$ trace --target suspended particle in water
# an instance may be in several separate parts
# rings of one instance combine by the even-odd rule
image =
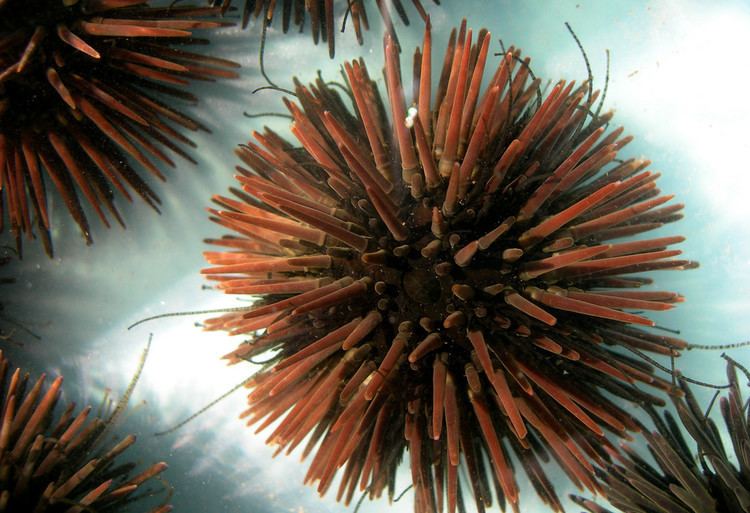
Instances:
[[[236,151],[242,160],[232,197],[215,196],[211,219],[235,234],[207,241],[219,248],[204,255],[211,266],[201,271],[227,293],[259,296],[254,307],[206,321],[206,327],[252,337],[227,357],[234,363],[268,353],[261,369],[250,381],[248,421],[260,431],[277,422],[267,441],[288,453],[307,440],[302,456],[313,456],[306,478],[323,495],[340,475],[337,498],[349,503],[358,488],[371,497],[394,496],[397,468],[408,457],[417,512],[463,510],[466,485],[480,512],[494,501],[518,511],[519,491],[510,455],[514,454],[541,499],[557,512],[563,509],[542,464],[553,458],[575,485],[596,491],[594,465],[606,466],[617,451],[604,434],[627,438],[640,426],[616,401],[660,405],[664,402],[635,384],[671,392],[672,384],[655,376],[641,352],[677,356],[685,341],[652,333],[653,321],[641,312],[669,310],[683,299],[675,292],[646,289],[645,271],[689,269],[696,266],[669,247],[684,240],[679,236],[630,239],[680,218],[683,206],[660,194],[647,160],[617,160],[618,151],[630,141],[621,128],[606,131],[613,114],[599,115],[590,83],[557,82],[545,96],[518,49],[511,48],[499,60],[487,85],[482,85],[492,35],[484,29],[475,34],[464,25],[451,33],[435,96],[431,96],[432,47],[430,25],[414,58],[412,94],[405,92],[395,42],[385,39],[386,97],[382,97],[363,60],[344,63],[345,95],[321,78],[307,88],[295,80],[296,101],[285,100],[300,149],[267,128]]]
[[[665,511],[683,513],[743,513],[750,505],[750,463],[747,452],[750,442],[750,430],[748,426],[747,403],[743,400],[737,375],[738,364],[727,358],[728,389],[718,401],[725,429],[721,430],[702,408],[685,380],[679,380],[684,397],[672,397],[678,419],[665,410],[662,417],[651,409],[650,414],[657,428],[654,432],[644,432],[653,464],[631,447],[625,447],[626,459],[620,463],[608,465],[600,474],[605,496],[613,506],[627,513],[653,513]],[[570,496],[576,503],[593,513],[612,513],[584,497]],[[722,439],[728,440],[732,445],[727,449]],[[690,436],[686,441],[685,432]]]
[[[165,462],[156,463],[137,473],[135,464],[122,462],[121,455],[135,443],[135,436],[129,435],[110,447],[106,434],[118,411],[103,419],[95,416],[90,405],[76,413],[74,402],[60,411],[54,411],[61,392],[63,377],[57,377],[50,385],[45,385],[46,375],[32,382],[28,373],[23,373],[20,369],[12,370],[4,354],[0,351],[0,400],[2,427],[0,434],[0,467],[4,470],[0,476],[0,512],[55,512],[82,513],[86,511],[134,511],[132,503],[166,490],[163,485],[155,483],[167,466]],[[165,502],[158,506],[140,510],[152,513],[166,513],[173,508]]]
[[[19,247],[22,235],[33,236],[34,225],[49,255],[53,252],[50,239],[51,223],[47,200],[49,189],[57,190],[88,244],[92,241],[84,205],[88,205],[107,227],[111,218],[124,225],[114,203],[115,191],[131,202],[133,192],[158,211],[159,198],[137,171],[141,166],[160,179],[165,179],[157,163],[174,166],[171,153],[194,163],[185,149],[196,145],[181,130],[207,130],[199,121],[174,108],[173,103],[194,103],[198,99],[184,88],[192,80],[210,80],[236,77],[236,63],[187,50],[186,44],[208,42],[198,37],[199,29],[215,29],[228,23],[217,19],[220,9],[207,7],[152,7],[146,2],[131,0],[0,0],[0,190],[0,232],[6,222]]]

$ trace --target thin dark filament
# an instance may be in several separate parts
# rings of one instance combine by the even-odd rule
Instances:
[[[535,81],[537,77],[535,75],[530,65],[529,65],[518,57],[516,59],[521,65],[527,69],[532,80]],[[537,84],[536,93],[537,97],[536,101],[537,105],[536,108],[537,110],[541,107],[543,100],[541,87]]]
[[[265,44],[266,44],[267,28],[270,22],[267,20],[267,16],[264,17],[261,35],[261,40],[259,52],[259,65],[261,74],[269,85],[260,87],[253,90],[253,94],[264,89],[271,89],[280,91],[296,96],[295,92],[277,86],[269,77],[265,70],[264,62]]]
[[[501,49],[501,53],[496,53],[495,56],[505,55],[506,51],[504,44],[501,38],[498,41],[500,45]]]
[[[29,329],[19,322],[13,319],[3,315],[0,315],[0,320],[9,324],[13,326],[13,327],[26,333],[38,340],[41,340],[41,336],[38,335]]]
[[[167,491],[167,495],[161,504],[164,505],[170,502],[174,494],[174,487],[170,484],[168,480],[164,478],[162,474],[159,474],[156,478],[160,483]]]
[[[292,116],[287,114],[271,112],[264,112],[255,114],[251,114],[247,112],[243,112],[243,115],[248,118],[272,117],[276,117],[288,119],[293,120]]]
[[[351,92],[345,85],[335,81],[330,81],[325,84],[329,86],[334,86],[339,88],[345,92],[349,97],[354,104],[355,101],[353,95]]]
[[[677,372],[673,369],[671,370],[658,362],[641,351],[635,348],[623,345],[624,348],[632,352],[642,358],[648,363],[669,374],[674,378]],[[680,379],[684,380],[689,383],[714,389],[725,389],[730,387],[730,385],[717,385],[693,379],[686,376],[680,375]]]
[[[372,485],[369,485],[362,493],[352,513],[358,513],[361,506],[364,501],[364,500],[370,492],[371,488]]]
[[[712,397],[712,398],[704,414],[704,420],[707,420],[715,402],[718,397],[720,393],[720,390],[716,390]]]
[[[574,39],[582,55],[585,62],[586,67],[589,81],[588,84],[587,103],[590,104],[593,92],[593,76],[589,60],[585,51],[582,44],[574,31],[568,22],[564,22],[566,27]]]
[[[220,402],[245,385],[251,378],[245,378],[245,379],[212,401],[202,408],[174,426],[166,430],[154,433],[155,436],[160,436],[172,433],[176,431],[202,414]]]
[[[533,82],[537,78],[532,69],[520,56],[512,55],[513,59],[528,70],[529,76]],[[510,91],[512,84],[512,80],[511,73],[508,73],[509,99],[509,112],[511,111],[513,102],[512,95]],[[542,103],[542,91],[540,86],[537,86],[536,95],[537,110],[539,109]],[[498,39],[502,54],[495,54],[495,56],[503,55],[504,56],[506,52],[502,39]],[[510,114],[508,117],[508,121],[510,121]]]
[[[234,307],[232,308],[227,308],[206,310],[179,312],[174,312],[156,315],[142,319],[128,326],[127,331],[143,323],[162,318],[183,316],[207,314],[218,313],[226,313],[244,311],[248,310],[252,307]]]
[[[408,491],[412,489],[414,485],[412,483],[405,488],[393,501],[394,502],[399,502]]]
[[[139,361],[138,366],[125,391],[122,396],[118,401],[113,411],[106,420],[104,428],[97,437],[91,447],[96,447],[100,440],[104,439],[114,426],[126,410],[128,403],[143,371],[153,338],[153,334],[151,332],[146,346],[143,351]]]
[[[596,120],[597,118],[597,112],[592,111],[590,108],[584,105],[576,105],[574,108],[577,110],[585,112],[588,117],[589,115],[592,119]],[[605,129],[609,127],[609,123],[602,125],[606,128]]]
[[[344,34],[348,18],[351,12],[352,7],[357,0],[349,0],[347,3],[347,8],[345,12],[340,31],[340,32]]]
[[[164,478],[162,474],[161,474],[156,478],[166,487],[168,487],[168,495],[166,499],[167,500],[171,500],[171,499],[174,494],[174,487],[171,486],[168,481]]]
[[[735,349],[742,348],[750,346],[750,341],[745,341],[743,342],[731,343],[727,344],[717,345],[712,345],[690,344],[687,346],[687,350],[697,349],[700,350],[722,350]]]
[[[606,49],[606,66],[605,81],[602,93],[602,96],[599,102],[595,115],[596,118],[598,118],[603,107],[605,99],[607,95],[610,76],[610,53],[609,49]]]
[[[273,85],[268,85],[266,86],[261,86],[257,88],[252,91],[252,94],[265,90],[273,90],[287,94],[288,94],[292,95],[296,97],[297,95],[293,92],[290,90]]]
[[[2,332],[0,332],[0,341],[12,343],[18,347],[25,347],[22,343],[17,341],[13,339],[13,337],[15,333],[15,328],[12,328],[7,334]]]
[[[675,360],[675,356],[673,352],[671,352],[670,355],[670,361],[671,373],[670,371],[671,376],[672,386],[676,388],[677,382],[676,384]]]
[[[160,502],[159,507],[167,505],[171,500],[174,494],[174,487],[160,474],[151,478],[151,481],[158,481],[166,493],[166,497]],[[128,499],[129,502],[136,502],[145,499],[149,497],[153,497],[161,493],[161,491],[157,491],[153,488],[143,489],[143,492]],[[90,509],[94,513],[100,513],[100,510]],[[142,490],[139,486],[138,491]]]
[[[152,480],[158,481],[167,495],[160,503],[159,506],[165,506],[170,502],[174,494],[174,487],[160,474],[153,477]],[[144,499],[148,497],[153,497],[162,492],[156,491],[152,488],[147,488],[141,493],[130,498],[128,502],[136,502]],[[91,509],[92,513],[99,513],[99,511]],[[142,488],[138,488],[139,492]]]
[[[730,362],[734,365],[741,370],[748,380],[749,384],[750,382],[750,372],[746,367],[735,360],[724,353],[722,353],[721,357]]]
[[[657,325],[656,325],[652,328],[679,335],[681,332],[681,330],[669,328],[663,326]]]
[[[107,420],[108,424],[114,422],[122,413],[126,407],[144,368],[153,339],[153,333],[150,333],[146,347],[145,347],[139,360],[138,366],[125,392],[122,397],[118,402],[113,412]]]

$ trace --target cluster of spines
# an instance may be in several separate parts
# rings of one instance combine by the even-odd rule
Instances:
[[[245,0],[242,6],[241,16],[243,28],[247,27],[251,18],[262,19],[264,29],[272,24],[274,17],[278,15],[277,10],[281,11],[283,33],[287,33],[293,24],[301,30],[309,16],[312,37],[315,45],[321,40],[327,42],[330,58],[335,56],[335,34],[337,30],[334,19],[335,15],[334,0],[284,0],[280,2],[273,0]],[[409,18],[403,0],[374,0],[377,8],[382,17],[387,32],[395,39],[396,34],[391,13],[391,6],[393,7],[404,24],[409,26]],[[346,18],[351,18],[358,44],[363,45],[363,30],[370,29],[364,0],[350,0],[347,4]],[[409,0],[423,21],[429,17],[420,0]],[[221,5],[222,11],[226,12],[232,5],[232,0],[213,0],[213,5]],[[438,5],[440,0],[432,0]]]
[[[154,161],[174,167],[169,151],[194,163],[183,147],[196,145],[179,130],[207,130],[201,123],[164,102],[154,93],[192,103],[197,99],[183,88],[189,81],[236,77],[235,63],[186,50],[179,45],[204,41],[194,37],[195,30],[218,28],[228,23],[209,20],[219,14],[218,8],[174,7],[150,7],[142,1],[83,0],[72,2],[7,0],[0,5],[0,190],[0,231],[6,215],[10,230],[19,242],[22,234],[32,236],[35,223],[48,253],[52,253],[49,235],[51,227],[47,201],[48,187],[56,189],[88,242],[92,242],[87,218],[78,195],[82,195],[104,224],[108,227],[107,213],[124,224],[113,203],[114,190],[131,202],[130,188],[155,210],[160,200],[130,162],[135,162],[160,179],[165,178]],[[41,12],[44,16],[36,26],[31,23]],[[47,21],[58,13],[57,24]]]
[[[92,510],[116,512],[140,497],[136,492],[142,490],[168,467],[164,462],[156,463],[139,473],[131,476],[134,465],[121,465],[120,455],[135,443],[135,436],[129,435],[109,448],[103,447],[102,435],[107,425],[106,421],[92,415],[90,405],[76,413],[72,402],[59,415],[54,412],[60,395],[63,378],[58,376],[48,387],[44,386],[45,374],[34,383],[19,368],[12,372],[8,360],[0,353],[0,487],[0,512],[79,513]],[[168,513],[172,508],[167,503],[149,510],[149,513]]]
[[[618,151],[629,141],[620,128],[604,134],[612,114],[590,117],[597,97],[588,84],[556,83],[544,99],[517,49],[507,51],[482,95],[480,91],[491,35],[482,30],[475,45],[465,25],[451,35],[435,100],[431,100],[431,39],[428,25],[423,50],[415,53],[413,100],[417,113],[407,113],[396,45],[387,37],[385,75],[389,102],[385,105],[362,60],[345,65],[345,85],[353,100],[354,112],[322,78],[308,88],[296,82],[297,103],[286,101],[301,151],[268,129],[236,152],[250,170],[238,166],[241,190],[233,190],[235,198],[214,197],[223,210],[210,209],[213,221],[237,233],[211,242],[227,250],[205,252],[211,266],[203,271],[227,293],[260,295],[257,306],[207,321],[207,327],[244,335],[264,330],[227,357],[234,363],[274,349],[278,351],[250,383],[248,424],[259,423],[259,431],[283,417],[267,440],[288,452],[310,437],[302,456],[315,452],[306,480],[325,493],[342,467],[338,498],[350,501],[358,485],[373,497],[394,492],[395,470],[408,448],[418,512],[454,510],[463,502],[459,465],[465,465],[478,511],[483,511],[494,495],[517,511],[518,493],[510,452],[515,453],[541,498],[555,511],[563,510],[542,465],[553,458],[576,485],[597,492],[594,465],[607,465],[619,453],[603,434],[607,431],[626,439],[641,426],[603,391],[636,404],[662,405],[664,401],[633,386],[638,382],[677,394],[670,383],[653,375],[651,366],[612,347],[675,356],[686,342],[637,328],[655,323],[634,310],[667,310],[683,298],[674,292],[638,290],[651,280],[631,274],[656,269],[687,269],[695,266],[667,247],[684,239],[675,237],[608,243],[612,239],[643,233],[679,218],[682,205],[663,206],[672,196],[660,196],[647,161],[614,162]]]
[[[685,397],[672,399],[678,418],[666,411],[660,416],[653,409],[650,413],[657,430],[644,433],[652,461],[648,461],[632,447],[624,446],[625,457],[617,464],[605,467],[598,472],[604,495],[613,506],[624,512],[641,513],[740,513],[750,510],[750,455],[747,450],[750,445],[750,421],[737,377],[737,364],[728,358],[727,366],[728,390],[719,401],[721,415],[724,421],[726,437],[709,416],[709,411],[704,412],[686,381],[681,379],[679,383]],[[593,513],[611,513],[609,510],[583,497],[571,496],[575,502]],[[723,437],[731,441],[731,452],[724,446]],[[684,435],[685,431],[689,436],[689,443]]]

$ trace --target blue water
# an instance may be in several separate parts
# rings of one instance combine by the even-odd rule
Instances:
[[[210,51],[242,63],[241,79],[196,87],[203,100],[193,111],[214,133],[194,135],[198,165],[180,162],[165,184],[154,184],[163,201],[161,216],[142,206],[119,203],[129,228],[107,230],[93,222],[94,245],[86,248],[57,196],[50,211],[58,227],[53,235],[57,257],[49,261],[38,246],[26,243],[24,260],[1,270],[17,277],[17,283],[0,289],[7,314],[29,326],[42,340],[18,334],[23,346],[7,346],[14,362],[33,373],[64,374],[66,400],[96,403],[107,386],[117,393],[125,389],[151,332],[154,344],[131,403],[133,409],[121,429],[139,434],[139,445],[130,455],[143,461],[166,460],[171,466],[165,476],[174,490],[172,502],[179,512],[330,512],[346,510],[331,497],[318,498],[314,489],[301,485],[307,466],[295,455],[271,459],[272,451],[237,418],[246,403],[240,391],[175,433],[157,438],[152,434],[173,425],[248,376],[251,365],[228,367],[219,358],[241,341],[222,334],[203,332],[192,324],[201,317],[163,319],[127,331],[126,326],[143,317],[164,312],[237,306],[237,299],[201,289],[202,239],[223,233],[206,218],[211,193],[222,193],[233,183],[234,147],[266,123],[286,135],[285,121],[246,119],[242,111],[282,111],[281,96],[275,92],[250,93],[264,83],[257,70],[258,26],[245,32],[230,27],[216,37]],[[529,2],[444,0],[442,9],[423,1],[433,15],[435,61],[440,62],[448,31],[465,16],[474,29],[484,26],[507,45],[514,44],[531,57],[534,72],[545,79],[586,79],[583,57],[563,23],[569,21],[586,49],[597,87],[604,85],[606,48],[611,54],[610,85],[606,104],[617,111],[615,122],[637,137],[620,155],[653,159],[652,169],[661,171],[660,188],[686,204],[684,220],[654,235],[681,233],[688,238],[679,248],[702,265],[695,271],[654,273],[656,289],[677,290],[688,299],[676,309],[657,317],[659,324],[682,330],[681,337],[696,343],[729,343],[750,339],[746,319],[750,311],[750,173],[747,168],[747,131],[750,107],[744,95],[750,81],[746,52],[750,45],[750,9],[745,2],[654,1],[612,2],[590,1]],[[326,48],[313,46],[307,34],[285,36],[271,30],[266,49],[266,69],[279,85],[288,86],[294,74],[304,82],[314,79],[317,69],[333,78],[341,61],[363,55],[373,71],[382,63],[379,19],[371,8],[372,28],[359,48],[351,31],[338,37],[336,59],[329,62]],[[720,383],[724,368],[718,352],[687,352],[678,362],[679,369],[697,379]],[[411,28],[397,23],[406,61],[423,34],[415,12]],[[534,493],[522,483],[522,512],[545,512]],[[562,475],[551,467],[560,495],[572,491]],[[392,512],[412,511],[410,494],[391,508]],[[361,511],[384,511],[385,502],[364,505]],[[749,351],[733,351],[734,358],[747,363]],[[699,390],[699,397],[706,399],[711,392]]]

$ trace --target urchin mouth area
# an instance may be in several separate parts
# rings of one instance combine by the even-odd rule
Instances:
[[[471,239],[478,230],[475,219],[469,225],[447,217],[441,229],[426,220],[410,224],[411,236],[407,241],[396,241],[384,234],[379,237],[379,242],[370,246],[379,248],[361,253],[361,266],[357,266],[358,274],[372,277],[376,285],[375,292],[397,304],[400,317],[416,322],[425,316],[441,324],[447,316],[458,310],[477,310],[479,318],[487,314],[483,303],[496,301],[498,294],[511,288],[521,291],[536,280],[527,281],[520,275],[525,252],[514,246],[514,237],[500,237],[493,239],[492,248],[484,247],[474,251],[470,258],[470,266],[461,249],[472,244],[463,239]],[[494,223],[503,226],[503,233],[509,228],[510,223]]]
[[[428,332],[442,323],[446,316],[456,311],[455,301],[464,294],[456,289],[472,288],[461,284],[470,278],[465,271],[452,262],[452,249],[447,239],[443,240],[430,234],[428,227],[421,227],[426,233],[413,239],[410,244],[391,240],[381,241],[381,249],[361,254],[362,265],[359,272],[373,279],[375,296],[378,308],[386,314],[391,324],[396,325],[405,321],[415,324],[423,324]]]
[[[438,302],[443,296],[442,286],[436,274],[426,269],[414,268],[404,273],[402,280],[402,284],[405,295],[414,302],[420,305],[432,305]]]

